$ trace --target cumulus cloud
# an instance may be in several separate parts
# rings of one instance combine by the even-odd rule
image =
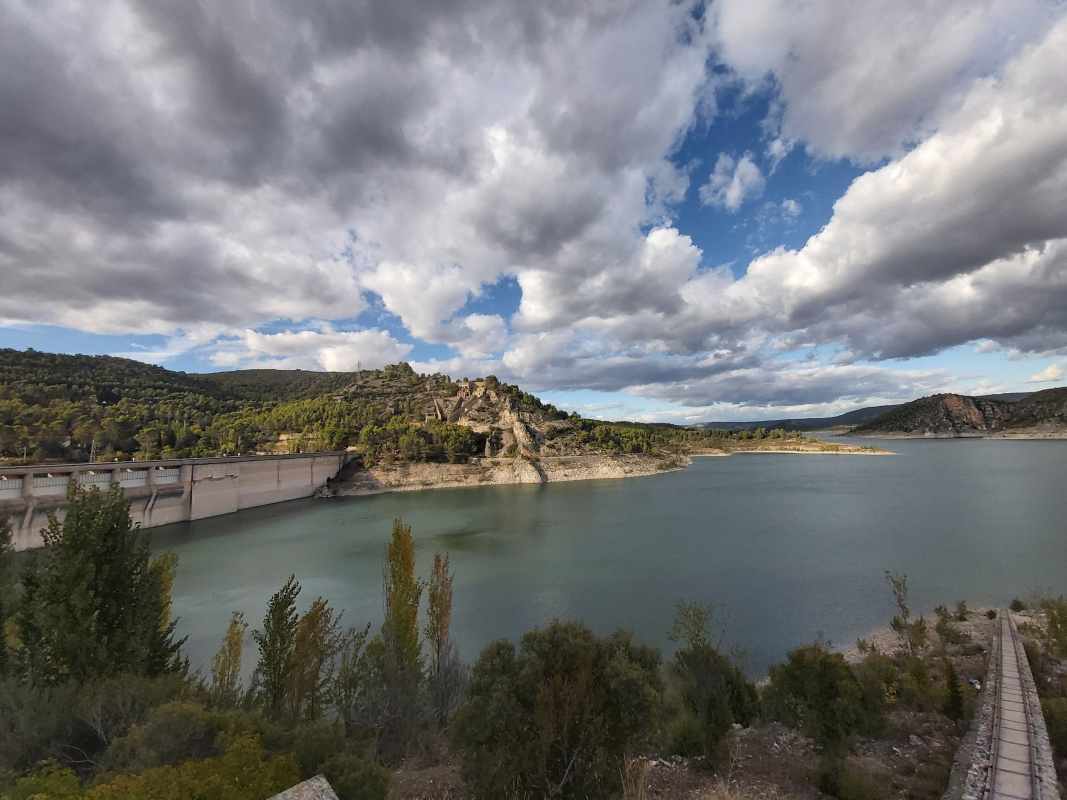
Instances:
[[[222,368],[250,368],[257,367],[338,371],[353,371],[360,368],[370,369],[401,361],[410,353],[412,346],[398,341],[386,331],[371,329],[355,331],[337,331],[327,324],[318,329],[294,330],[266,333],[247,329],[235,337],[225,339],[212,355],[213,364]]]
[[[1055,364],[1050,364],[1049,366],[1031,376],[1028,380],[1029,383],[1048,383],[1060,381],[1067,377],[1067,373],[1061,365]]]
[[[88,330],[169,334],[209,323],[234,331],[277,319],[352,318],[372,292],[417,336],[447,342],[466,326],[455,318],[470,297],[503,274],[593,277],[640,261],[646,247],[639,230],[684,195],[689,177],[666,158],[699,114],[712,111],[706,64],[711,41],[693,1],[555,5],[506,0],[489,6],[467,0],[426,4],[374,2],[338,6],[244,1],[215,6],[114,0],[89,7],[0,0],[0,100],[7,122],[0,131],[0,321],[48,322]]]
[[[904,156],[857,178],[835,205],[831,221],[800,250],[777,249],[753,261],[742,278],[710,291],[689,290],[694,302],[700,301],[702,323],[719,332],[756,326],[778,332],[802,331],[816,341],[838,341],[861,357],[890,358],[927,354],[949,346],[981,338],[1036,352],[1064,346],[1067,318],[1067,221],[1060,204],[1067,191],[1067,84],[1060,78],[1067,67],[1067,20],[1060,21],[1041,42],[1024,50],[998,77],[977,82],[936,132]]]
[[[787,141],[801,139],[812,152],[831,158],[847,157],[864,163],[899,154],[939,126],[941,116],[952,108],[974,81],[994,73],[1028,43],[1041,37],[1061,10],[1045,0],[927,0],[901,3],[894,0],[865,0],[849,3],[846,9],[834,3],[802,3],[792,0],[753,3],[746,0],[719,0],[712,6],[721,59],[751,84],[760,85],[769,77],[780,91],[782,105],[781,136]]]
[[[751,153],[745,153],[738,159],[724,153],[719,155],[714,168],[706,183],[700,187],[699,194],[702,204],[721,207],[731,212],[736,212],[746,200],[757,198],[763,193],[766,181],[759,167],[754,161]]]
[[[497,372],[535,388],[620,388],[721,412],[742,401],[760,408],[825,409],[872,398],[900,398],[942,387],[951,377],[858,362],[923,355],[972,340],[1023,354],[1067,351],[1067,69],[1067,27],[1062,8],[1042,0],[955,0],[913,3],[867,0],[848,6],[720,0],[703,16],[696,0],[581,4],[369,2],[339,6],[244,0],[215,6],[113,0],[88,7],[0,0],[0,106],[0,322],[29,321],[103,332],[164,334],[166,345],[141,357],[163,360],[190,348],[212,351],[216,365],[349,369],[408,358],[413,347],[384,330],[340,330],[307,320],[351,319],[371,303],[395,314],[412,337],[450,346],[454,357],[418,366],[461,374]],[[797,249],[762,249],[752,264],[716,265],[671,218],[696,166],[673,163],[684,137],[716,113],[711,54],[741,82],[774,95],[759,152],[721,153],[696,199],[732,213],[762,196],[768,177],[793,149],[873,165],[839,198],[825,227]],[[522,293],[516,314],[470,313],[470,303],[503,275],[513,276]],[[804,209],[794,198],[752,204],[756,215],[793,227]],[[822,345],[835,349],[831,363],[785,360],[782,353]]]

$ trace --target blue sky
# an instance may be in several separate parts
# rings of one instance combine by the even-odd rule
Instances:
[[[191,372],[250,367],[350,369],[403,359],[459,377],[494,372],[566,408],[597,416],[685,421],[824,415],[943,390],[983,393],[1040,389],[1067,382],[1067,224],[1050,201],[1066,196],[1064,9],[1045,0],[953,2],[912,15],[882,0],[860,1],[844,16],[818,5],[803,14],[788,0],[756,7],[726,0],[713,4],[641,4],[614,10],[591,27],[581,11],[514,8],[491,20],[474,9],[413,18],[404,37],[354,8],[343,23],[279,5],[272,24],[238,6],[190,26],[191,10],[148,14],[129,6],[83,21],[84,37],[66,38],[47,9],[9,8],[16,38],[0,57],[33,81],[0,83],[0,103],[19,110],[0,159],[0,347],[128,356]],[[131,27],[174,48],[134,53],[115,49],[114,31]],[[282,19],[307,28],[309,42],[289,42]],[[288,58],[266,59],[261,42],[270,40]],[[479,49],[465,43],[483,27],[492,34]],[[220,57],[219,47],[242,55],[236,63]]]

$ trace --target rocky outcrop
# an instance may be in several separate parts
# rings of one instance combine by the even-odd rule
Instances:
[[[473,460],[467,464],[407,463],[382,466],[353,472],[332,486],[336,495],[364,495],[384,492],[504,484],[535,484],[581,480],[636,477],[683,468],[690,462],[686,457],[665,458],[646,455],[579,455],[536,459],[522,457]]]
[[[991,398],[972,397],[956,394],[939,394],[919,399],[893,409],[873,421],[856,428],[853,432],[862,435],[902,435],[940,437],[1038,435],[1067,435],[1067,389],[1055,389],[1035,393],[1015,402]]]

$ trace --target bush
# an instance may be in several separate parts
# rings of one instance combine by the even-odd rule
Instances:
[[[754,686],[746,681],[739,669],[709,645],[699,645],[678,651],[672,660],[670,673],[679,696],[682,713],[672,728],[672,751],[687,756],[703,755],[716,762],[719,753],[719,744],[734,722],[747,726],[758,713],[758,696]]]
[[[819,643],[792,650],[786,663],[773,666],[770,671],[768,687],[765,696],[765,709],[768,715],[786,724],[804,731],[822,745],[828,745],[842,741],[853,733],[876,730],[882,722],[882,703],[863,690],[858,679],[841,654],[830,652]]]
[[[486,647],[472,671],[468,699],[456,715],[452,736],[469,790],[474,797],[491,798],[509,796],[600,797],[619,792],[624,755],[645,743],[654,730],[661,704],[660,658],[655,650],[635,644],[630,635],[622,632],[599,638],[581,624],[557,621],[523,636],[518,650],[509,641],[498,641]]]
[[[821,761],[818,776],[818,788],[826,794],[841,800],[877,800],[887,796],[885,780],[880,776],[849,761],[838,753],[829,753]]]
[[[1027,606],[1022,600],[1017,597],[1015,597],[1011,602],[1009,607],[1012,612],[1018,613],[1026,610]]]
[[[955,615],[957,621],[966,621],[969,613],[969,610],[966,602],[961,600],[957,602],[956,606]]]
[[[986,613],[987,619],[992,620],[997,619],[997,611],[993,609],[989,609]]]
[[[1051,745],[1058,758],[1067,758],[1067,698],[1058,697],[1056,698],[1043,698],[1041,704]]]
[[[127,771],[139,771],[154,767],[176,764],[187,760],[202,759],[218,754],[215,743],[222,726],[220,715],[208,711],[198,704],[183,702],[166,703],[151,711],[145,723],[136,726],[125,736],[115,740],[107,750],[104,761],[109,768]]]
[[[372,761],[353,754],[335,754],[326,761],[322,770],[337,794],[340,800],[385,800],[387,795],[390,775],[388,770]]]

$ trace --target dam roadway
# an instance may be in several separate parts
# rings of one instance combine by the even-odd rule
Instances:
[[[981,800],[1059,800],[1057,781],[1041,707],[1025,651],[1014,621],[1007,610],[998,612],[998,628],[987,679],[992,685],[992,711],[988,734],[987,757],[973,767],[978,791],[963,795]]]
[[[62,516],[70,483],[76,480],[81,486],[106,488],[118,484],[130,501],[132,521],[146,528],[216,516],[268,504],[309,497],[340,471],[346,457],[342,451],[299,454],[52,465],[0,467],[0,519],[7,517],[11,523],[15,550],[29,550],[43,545],[41,534],[51,512]]]

